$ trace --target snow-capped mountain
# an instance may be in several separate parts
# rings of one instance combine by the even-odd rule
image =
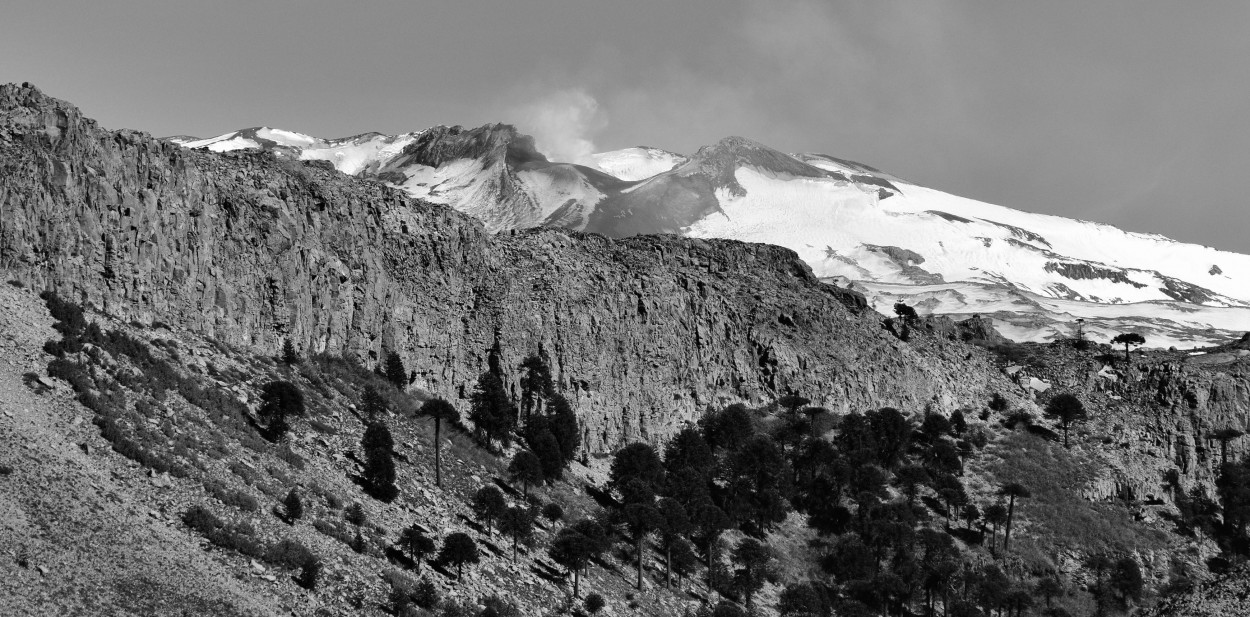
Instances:
[[[306,160],[328,160],[341,172],[375,178],[429,201],[450,205],[482,220],[491,231],[547,225],[619,237],[642,234],[671,233],[776,244],[795,250],[822,279],[863,291],[876,309],[888,313],[896,300],[906,302],[926,313],[991,316],[1004,335],[1017,340],[1041,340],[1072,335],[1077,318],[1097,340],[1128,330],[1143,333],[1151,346],[1190,347],[1221,343],[1250,328],[1250,256],[1175,241],[1159,235],[1127,232],[1108,225],[1019,211],[931,190],[862,164],[822,154],[787,154],[743,138],[731,136],[688,157],[654,148],[637,147],[594,155],[595,168],[551,161],[535,149],[533,140],[504,124],[476,128],[440,127],[394,137],[373,133],[330,141],[272,128],[245,129],[210,139],[170,138],[186,147],[215,150],[261,149]]]

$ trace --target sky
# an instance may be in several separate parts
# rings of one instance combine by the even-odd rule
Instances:
[[[206,137],[261,124],[324,137],[407,132],[438,124],[515,123],[554,160],[583,161],[590,153],[642,144],[687,153],[731,135],[741,135],[789,152],[818,152],[860,161],[926,186],[1014,208],[1090,220],[1249,254],[1250,245],[1250,3],[1207,0],[1196,3],[1049,0],[1045,2],[773,0],[482,0],[325,2],[314,0],[60,2],[8,0],[0,24],[0,82],[32,82],[49,94],[70,101],[109,128],[137,128],[159,136],[185,134]]]

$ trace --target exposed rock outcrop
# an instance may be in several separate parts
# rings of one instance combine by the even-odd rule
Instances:
[[[607,450],[629,439],[659,439],[712,406],[736,400],[763,402],[794,389],[833,409],[859,409],[885,405],[948,410],[1011,388],[978,350],[937,336],[900,343],[879,328],[877,315],[861,314],[862,296],[819,282],[791,250],[766,245],[651,236],[619,240],[552,229],[489,235],[480,223],[447,207],[417,202],[381,185],[262,153],[217,154],[188,150],[135,131],[105,131],[73,107],[25,85],[0,87],[0,266],[31,285],[45,287],[128,320],[160,320],[205,332],[229,343],[276,351],[287,336],[305,351],[354,354],[367,360],[391,349],[419,372],[414,385],[451,398],[467,395],[486,363],[487,350],[499,344],[507,369],[543,344],[561,385],[575,400],[591,451]]]

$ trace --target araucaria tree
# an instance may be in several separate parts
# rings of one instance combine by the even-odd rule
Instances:
[[[522,450],[514,456],[507,470],[510,481],[521,484],[523,488],[524,498],[529,499],[529,487],[540,482],[544,479],[542,466],[540,460],[533,452]]]
[[[1017,498],[1027,498],[1031,497],[1031,492],[1021,484],[1017,483],[1009,483],[1000,490],[1001,495],[1007,497],[1009,501],[1006,524],[1004,534],[1004,550],[1009,548],[1010,537],[1014,516],[1014,505]]]
[[[420,410],[422,414],[432,417],[434,421],[435,474],[436,486],[441,488],[441,448],[442,444],[441,435],[441,428],[444,421],[454,424],[459,421],[459,413],[452,404],[443,399],[434,399],[425,403]]]
[[[304,396],[297,386],[287,381],[275,381],[266,384],[263,388],[260,398],[261,402],[258,412],[259,417],[268,424],[262,432],[263,436],[272,441],[276,441],[282,438],[290,428],[287,418],[294,416],[303,416],[305,412]]]
[[[409,554],[416,564],[416,570],[419,575],[421,564],[425,557],[433,553],[436,547],[434,541],[425,534],[421,528],[414,524],[402,531],[398,541],[399,548]]]
[[[390,502],[398,495],[398,489],[395,484],[396,472],[393,457],[394,442],[388,427],[380,419],[367,425],[361,444],[365,456],[364,477],[366,487],[371,495],[380,500]]]
[[[548,549],[549,554],[555,562],[565,567],[573,577],[573,597],[576,598],[578,594],[581,570],[585,569],[594,553],[593,540],[582,533],[573,526],[560,531]]]
[[[1147,341],[1140,334],[1132,332],[1119,334],[1110,341],[1114,344],[1123,344],[1125,349],[1125,358],[1126,362],[1131,362],[1129,352],[1130,346],[1138,346],[1143,344]]]
[[[991,554],[995,553],[996,537],[998,528],[1007,522],[1008,512],[1006,506],[1000,503],[996,503],[986,507],[983,516],[984,521],[991,526],[992,531],[991,542]]]
[[[1225,427],[1211,433],[1210,437],[1219,441],[1221,448],[1221,465],[1228,463],[1228,443],[1244,435],[1244,431],[1230,427]]]
[[[512,540],[513,556],[513,562],[516,561],[518,546],[520,542],[529,540],[533,534],[534,515],[528,508],[515,506],[507,508],[499,518],[500,531]]]
[[[1087,419],[1087,412],[1082,402],[1076,397],[1069,393],[1061,393],[1052,398],[1045,407],[1045,415],[1050,418],[1056,419],[1060,424],[1064,433],[1064,444],[1067,448],[1069,444],[1069,430],[1072,424]]]
[[[462,532],[451,533],[445,540],[444,544],[438,555],[438,561],[456,568],[457,574],[457,583],[462,580],[463,566],[467,564],[476,564],[480,561],[477,545],[468,535]]]
[[[678,500],[670,497],[659,499],[656,506],[660,517],[661,523],[660,527],[661,545],[665,552],[665,587],[671,587],[671,579],[673,568],[673,556],[674,550],[692,530],[693,526],[686,510]]]
[[[489,535],[493,535],[494,522],[505,512],[507,505],[502,492],[494,486],[487,485],[480,488],[473,497],[471,506],[477,517],[487,529]]]
[[[738,588],[744,594],[747,606],[751,608],[754,595],[763,587],[764,583],[775,580],[776,576],[774,568],[775,555],[769,547],[752,538],[743,539],[733,553],[733,559],[739,566],[734,573],[734,582]]]

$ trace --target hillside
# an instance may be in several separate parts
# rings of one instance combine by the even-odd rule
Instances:
[[[608,599],[605,614],[682,615],[710,599],[729,614],[884,614],[1030,612],[1132,611],[1242,559],[1237,499],[1250,387],[1250,352],[1245,339],[1198,351],[1124,351],[1101,345],[1007,343],[986,319],[881,318],[863,294],[838,285],[789,248],[713,238],[642,234],[618,238],[562,228],[497,229],[465,213],[370,179],[342,174],[329,159],[296,161],[305,147],[385,149],[401,142],[372,134],[326,143],[271,129],[253,129],[191,149],[135,131],[105,131],[76,108],[25,85],[0,86],[0,370],[0,477],[8,573],[0,597],[15,613],[220,614],[436,614],[409,604],[436,591],[439,617],[512,613],[478,606],[496,594],[525,614],[580,614],[573,605],[592,590]],[[773,169],[792,183],[832,186],[881,203],[904,202],[906,181],[833,157],[787,155],[734,138],[686,159],[638,149],[670,170],[635,184],[630,209],[581,211],[589,223],[666,225],[665,197],[690,196],[688,213],[702,222],[762,193],[746,168]],[[504,182],[522,166],[548,173],[557,168],[507,126],[416,133],[399,150],[403,165],[352,159],[397,183],[418,165],[442,170],[452,161],[490,161]],[[548,369],[547,411],[566,403],[573,419],[554,448],[566,467],[533,488],[512,479],[515,456],[542,451],[542,423],[515,410],[531,401]],[[562,506],[563,519],[542,519],[516,556],[475,502],[482,487],[499,487],[505,505],[533,517],[547,503]],[[442,547],[464,533],[480,548],[461,581],[449,560],[418,567],[403,551],[405,529],[416,529]],[[286,433],[274,432],[272,384],[289,382],[303,400]],[[395,496],[386,497],[373,484],[379,426],[387,426]],[[1079,397],[1089,412],[1068,431],[1046,410],[1064,393]],[[562,535],[600,548],[578,570],[565,566]],[[429,402],[448,399],[465,425],[448,420],[436,442]],[[501,433],[469,416],[493,405],[513,410]],[[873,251],[914,265],[921,261],[895,245]],[[675,551],[681,558],[670,589],[666,561]],[[442,453],[444,485],[432,479],[436,451]],[[301,496],[300,516],[291,515],[290,494]],[[584,179],[607,176],[565,166]]]

